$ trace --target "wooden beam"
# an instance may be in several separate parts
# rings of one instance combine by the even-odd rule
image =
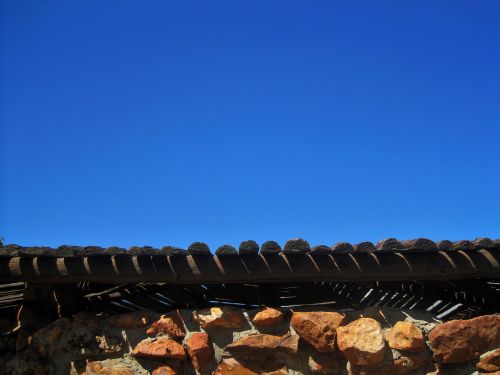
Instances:
[[[61,258],[45,256],[26,257],[12,256],[0,256],[0,279],[10,282],[20,281],[42,283],[97,282],[112,284],[147,282],[167,282],[173,284],[219,283],[234,283],[249,282],[253,283],[327,281],[337,281],[446,280],[474,278],[500,278],[500,249],[458,251],[457,250],[412,252],[401,251],[328,254],[286,254],[282,253],[225,255],[214,256],[204,254],[196,255],[104,255]]]

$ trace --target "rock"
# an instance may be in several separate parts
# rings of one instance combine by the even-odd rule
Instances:
[[[287,375],[288,371],[286,367],[283,367],[266,371],[261,368],[250,366],[252,368],[246,367],[249,365],[240,363],[236,359],[232,358],[226,358],[221,361],[215,371],[214,371],[213,375]]]
[[[124,329],[135,329],[143,327],[150,323],[150,318],[148,314],[144,312],[139,311],[137,312],[133,312],[114,315],[109,318],[108,322],[111,326]]]
[[[430,359],[430,355],[426,352],[422,352],[418,353],[412,353],[398,358],[391,361],[382,363],[374,366],[362,366],[350,365],[349,370],[349,375],[399,375],[414,374],[416,370],[420,370],[427,365]]]
[[[500,315],[483,315],[470,320],[470,323],[476,326],[477,330],[477,334],[479,339],[479,343],[478,350],[481,353],[494,349],[498,348],[500,345]]]
[[[402,375],[410,373],[416,370],[421,369],[427,365],[431,360],[430,355],[427,351],[423,351],[419,353],[408,353],[398,358],[394,359],[387,373],[388,374]]]
[[[153,322],[149,329],[147,330],[147,334],[152,335],[156,335],[160,333],[168,334],[170,337],[175,338],[184,337],[186,333],[183,324],[181,316],[178,310],[176,310],[164,315],[157,321]]]
[[[295,354],[298,352],[299,336],[288,333],[282,336],[278,336],[266,334],[257,334],[251,335],[241,338],[226,346],[226,350],[236,356],[252,356],[259,353],[280,352]]]
[[[100,317],[97,315],[90,312],[84,311],[80,311],[74,316],[73,320],[79,324],[90,329],[95,330],[99,328]]]
[[[477,364],[476,366],[478,370],[486,372],[491,372],[500,371],[500,349],[498,349],[494,351],[483,356]]]
[[[242,327],[246,320],[241,310],[236,308],[225,306],[215,307],[199,310],[193,312],[193,320],[197,322],[203,329],[208,329],[213,327],[230,328],[238,328]]]
[[[151,375],[179,375],[179,371],[174,370],[172,367],[168,366],[161,366],[154,370],[153,371]]]
[[[466,362],[478,356],[478,348],[479,344],[477,327],[468,321],[462,320],[454,320],[438,325],[429,334],[430,345],[433,352],[434,359],[440,363],[457,363]]]
[[[57,357],[63,354],[75,357],[85,357],[91,355],[98,355],[120,352],[124,341],[119,337],[112,333],[101,330],[90,329],[74,321],[67,318],[61,318],[49,324],[36,332],[32,335],[31,346],[38,351],[41,356],[48,358]]]
[[[0,368],[0,373],[3,373],[11,375],[44,375],[53,373],[52,369],[48,366],[47,361],[43,361],[37,354],[33,349],[29,348],[28,349],[18,353],[12,357],[6,362],[5,367]]]
[[[321,311],[323,312],[294,312],[291,321],[292,326],[298,335],[320,352],[334,352],[335,350],[336,329],[344,322],[345,315],[335,312]]]
[[[440,363],[460,363],[468,361],[478,357],[483,352],[497,348],[500,344],[500,316],[496,315],[486,315],[468,320],[454,320],[438,325],[430,332],[429,336],[430,344],[435,360]]]
[[[59,347],[63,334],[68,332],[71,328],[71,322],[68,318],[59,319],[52,323],[35,332],[32,336],[32,345],[38,352],[38,353],[44,357],[50,357],[57,352],[55,348]]]
[[[398,321],[387,334],[386,336],[389,346],[394,349],[413,352],[417,351],[421,351],[425,349],[425,343],[423,335],[421,330],[414,324],[410,322],[406,321]]]
[[[147,339],[143,340],[137,344],[132,353],[135,356],[144,357],[167,358],[178,359],[182,360],[186,358],[186,354],[182,345],[173,340],[163,337],[151,340]]]
[[[336,356],[329,354],[321,354],[317,353],[310,356],[308,361],[309,369],[311,374],[326,375],[332,375],[337,374],[340,370],[340,365],[338,360]]]
[[[374,365],[382,362],[386,351],[383,332],[380,323],[373,319],[369,318],[360,318],[345,326],[341,326],[337,328],[337,342],[340,350],[351,364],[359,366]]]
[[[86,375],[135,375],[135,373],[129,369],[125,367],[114,366],[110,367],[104,367],[101,362],[89,362],[86,367]]]
[[[263,327],[276,325],[282,322],[283,318],[283,313],[279,310],[272,308],[267,307],[260,311],[253,317],[252,322],[255,325],[259,327]]]
[[[17,332],[17,336],[16,340],[15,347],[16,352],[19,352],[23,350],[28,347],[31,343],[32,338],[31,336],[31,332],[25,330],[21,328]]]
[[[199,370],[204,367],[211,362],[214,357],[214,349],[211,341],[207,333],[197,333],[192,334],[186,341],[184,345],[186,350],[188,354],[191,359],[193,367],[197,370]]]

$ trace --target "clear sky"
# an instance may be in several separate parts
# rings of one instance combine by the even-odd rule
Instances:
[[[303,237],[313,245],[387,238],[473,239],[478,236],[500,237],[500,2],[496,1],[130,1],[7,1],[1,1],[1,85],[0,234],[7,242],[24,245],[185,246],[194,241],[206,241],[213,250],[223,243],[238,245],[241,240],[253,239],[260,243],[271,238],[283,244],[288,238]]]

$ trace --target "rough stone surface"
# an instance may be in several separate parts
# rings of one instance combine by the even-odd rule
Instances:
[[[223,324],[201,333],[192,310],[180,310],[174,318],[186,337],[182,346],[179,333],[163,328],[165,317],[154,311],[143,312],[155,323],[137,328],[137,324],[119,323],[120,327],[109,324],[110,318],[82,311],[72,318],[61,318],[35,331],[21,328],[8,334],[0,335],[0,374],[19,375],[96,375],[116,375],[179,374],[194,375],[197,370],[201,375],[218,374],[286,374],[295,375],[318,374],[331,374],[346,375],[346,370],[352,375],[462,375],[498,373],[499,324],[498,317],[493,315],[462,321],[439,324],[427,313],[385,308],[372,308],[345,313],[350,320],[363,317],[344,327],[340,325],[337,330],[337,337],[333,341],[335,352],[321,353],[299,336],[288,321],[260,328],[257,324],[249,324],[243,310],[233,309],[244,318],[243,325],[237,329],[226,329]],[[375,335],[365,327],[370,320],[382,322],[389,343],[381,362],[373,361]],[[417,334],[411,322],[423,333],[423,337],[431,336],[434,354],[426,347],[418,352],[414,341]],[[463,357],[463,353],[457,354],[464,342],[474,357],[465,362],[432,362],[432,355],[446,360]],[[147,338],[146,328],[158,330],[155,338]],[[266,310],[248,310],[248,316],[254,319],[258,313]],[[318,337],[332,329],[328,324],[323,332],[318,328]],[[337,347],[341,349],[347,358],[354,362],[347,364]],[[284,316],[289,316],[287,309],[280,309]],[[320,319],[311,319],[315,325],[320,325]],[[123,319],[124,313],[110,321]],[[319,312],[317,306],[312,312]]]
[[[100,318],[99,316],[90,312],[85,311],[81,311],[74,316],[74,321],[85,327],[89,328],[90,329],[94,329],[94,330],[99,328]]]
[[[257,353],[279,351],[294,354],[298,353],[298,347],[299,337],[296,335],[292,335],[289,333],[282,336],[278,336],[266,334],[258,334],[247,336],[235,341],[226,347],[227,351],[236,356],[244,356],[250,354],[255,354]]]
[[[438,362],[443,363],[456,363],[465,362],[479,356],[478,350],[477,327],[469,322],[461,320],[453,320],[437,326],[429,334],[430,345],[433,352],[434,359]]]
[[[340,350],[351,364],[361,366],[380,364],[383,360],[386,348],[382,329],[380,323],[373,319],[369,318],[361,318],[345,326],[341,326],[337,328],[337,338],[338,346]]]
[[[430,344],[435,360],[440,363],[462,363],[476,358],[482,353],[489,350],[494,349],[500,345],[500,316],[494,315],[486,315],[469,320],[455,320],[444,323],[437,326],[430,332],[429,336]]]
[[[214,307],[200,310],[193,312],[193,320],[197,322],[203,329],[209,329],[214,327],[229,328],[238,328],[242,327],[246,320],[241,310],[233,307],[221,306],[223,307]]]
[[[308,362],[309,370],[311,374],[324,375],[333,375],[338,374],[341,368],[337,357],[333,355],[329,354],[315,354],[310,356]]]
[[[266,371],[260,368],[253,368],[245,367],[249,365],[244,365],[233,358],[226,358],[221,361],[212,375],[287,375],[288,373],[286,367],[279,368]]]
[[[40,358],[36,352],[33,349],[29,348],[28,349],[16,354],[6,362],[5,367],[0,368],[0,374],[2,371],[6,371],[5,374],[14,375],[44,375],[52,373],[50,364]]]
[[[395,324],[389,331],[386,336],[389,347],[399,350],[413,352],[417,351],[421,351],[425,349],[425,343],[423,335],[421,330],[414,324],[410,322],[406,321],[400,321]]]
[[[185,359],[186,354],[182,345],[173,340],[163,337],[151,340],[144,340],[139,343],[134,349],[132,354],[136,356],[143,357],[168,358],[177,359]]]
[[[32,335],[31,346],[43,357],[50,358],[62,355],[100,355],[121,352],[124,340],[113,333],[102,330],[96,331],[83,326],[79,323],[67,318],[61,318],[37,331]]]
[[[195,369],[199,370],[209,364],[212,360],[214,356],[214,350],[213,345],[207,333],[197,333],[192,334],[186,341],[184,345],[188,354],[191,359],[192,364]]]
[[[429,363],[430,355],[424,351],[419,353],[411,353],[396,359],[390,360],[374,366],[363,366],[349,365],[349,375],[398,375],[415,374],[415,371],[419,370],[418,374],[422,373],[424,367]]]
[[[136,375],[131,370],[124,367],[105,367],[99,362],[89,362],[86,367],[86,375]]]
[[[390,365],[388,374],[406,374],[416,370],[421,369],[427,365],[431,360],[431,355],[427,351],[423,351],[419,353],[408,353],[394,360]]]
[[[280,310],[272,308],[265,308],[257,313],[253,318],[252,321],[253,324],[260,327],[264,327],[276,325],[283,321],[283,314]]]
[[[294,312],[291,321],[292,326],[298,335],[320,352],[335,352],[335,347],[336,329],[344,322],[345,315],[335,312],[323,311],[321,312]]]
[[[114,327],[126,329],[135,329],[143,327],[150,323],[150,318],[148,314],[144,312],[132,312],[130,313],[126,313],[114,315],[109,318],[108,321],[109,324]]]
[[[495,349],[500,346],[500,315],[483,315],[470,320],[470,323],[477,327],[477,331],[479,342],[478,350],[482,353],[489,350]]]
[[[152,371],[152,375],[179,375],[179,372],[173,369],[172,367],[168,366],[161,366]]]
[[[160,333],[168,334],[170,337],[175,338],[184,337],[186,333],[181,318],[180,313],[176,310],[164,315],[158,320],[152,323],[151,327],[147,330],[147,334],[152,335],[156,335]]]
[[[481,371],[487,372],[491,372],[500,371],[500,349],[498,349],[481,357],[480,361],[477,364],[477,369]]]

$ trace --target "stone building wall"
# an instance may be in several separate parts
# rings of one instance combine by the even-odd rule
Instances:
[[[338,311],[325,308],[275,309],[269,308],[244,311],[234,307],[214,307],[209,309],[173,311],[163,315],[147,311],[108,316],[82,312],[71,318],[62,318],[49,324],[34,332],[20,330],[0,338],[0,373],[15,375],[71,374],[76,375],[116,375],[213,374],[217,375],[296,374],[404,375],[409,374],[500,374],[500,315],[488,315],[468,320],[459,320],[442,323],[433,320],[429,314],[393,309],[368,309],[356,311]]]

